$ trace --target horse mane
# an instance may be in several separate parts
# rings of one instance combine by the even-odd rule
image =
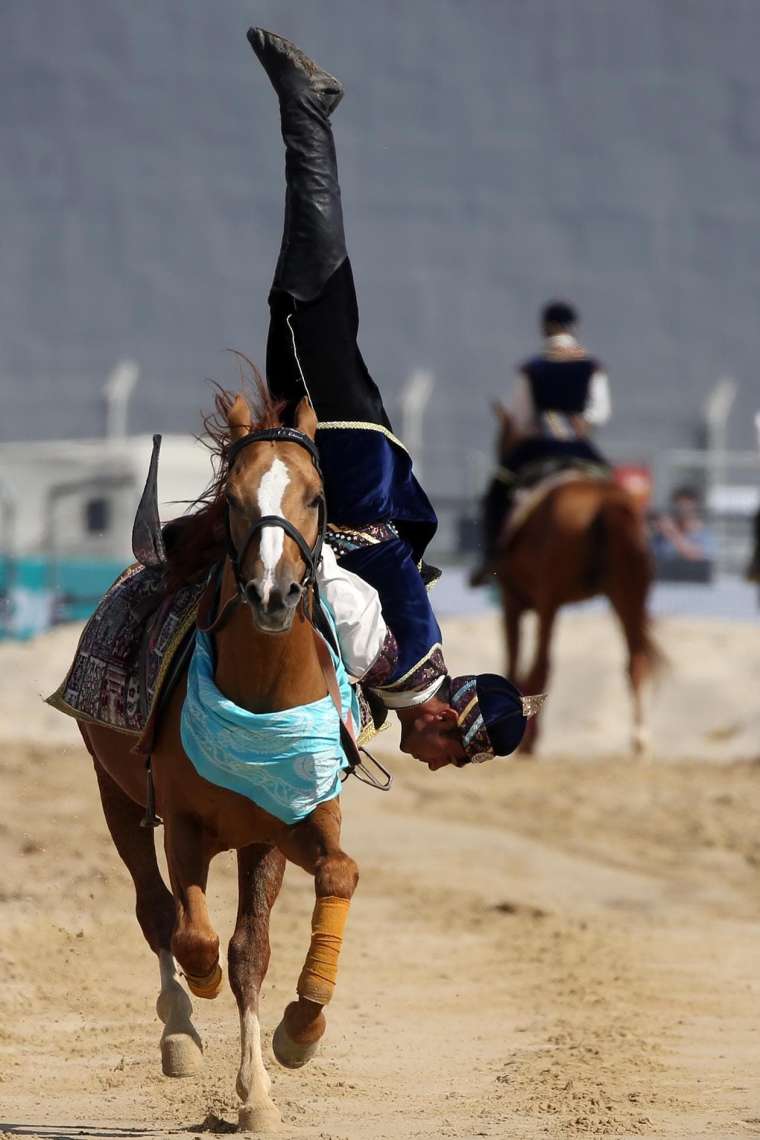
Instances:
[[[252,361],[242,353],[232,350],[242,366],[239,392],[228,390],[215,382],[214,411],[203,417],[203,433],[196,437],[211,452],[213,476],[203,493],[190,506],[186,514],[168,524],[164,534],[167,557],[165,581],[167,593],[172,593],[183,586],[203,580],[212,566],[224,556],[226,548],[224,517],[225,505],[225,487],[229,471],[228,454],[232,438],[226,414],[239,393],[245,397],[251,410],[251,431],[282,426],[286,403],[273,398],[264,379]]]

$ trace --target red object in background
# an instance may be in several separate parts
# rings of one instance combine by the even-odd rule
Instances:
[[[614,470],[614,477],[616,482],[627,490],[634,500],[638,508],[642,514],[646,513],[651,503],[653,487],[652,473],[649,467],[644,465],[627,464],[616,466]]]

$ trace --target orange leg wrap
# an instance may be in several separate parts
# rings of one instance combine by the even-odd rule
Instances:
[[[196,977],[185,972],[185,977],[189,988],[196,997],[211,999],[215,998],[222,989],[223,979],[223,973],[218,960],[214,967],[206,977]]]
[[[332,996],[336,983],[339,957],[350,904],[350,900],[332,896],[317,898],[312,920],[312,934],[310,948],[297,985],[297,991],[300,997],[321,1005],[327,1004]]]

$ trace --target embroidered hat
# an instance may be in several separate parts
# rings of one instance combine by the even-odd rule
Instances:
[[[457,714],[462,743],[469,762],[480,763],[497,756],[506,756],[513,752],[520,744],[529,718],[537,714],[545,701],[547,695],[523,696],[511,682],[496,674],[480,674],[451,678],[449,703]]]

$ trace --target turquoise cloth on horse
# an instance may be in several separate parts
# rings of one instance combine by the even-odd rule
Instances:
[[[215,684],[212,646],[209,637],[198,630],[187,681],[187,692],[181,715],[181,738],[184,749],[199,774],[210,782],[247,797],[264,810],[291,826],[306,817],[320,804],[339,796],[341,784],[340,775],[349,765],[341,744],[339,715],[331,696],[276,713],[256,714],[238,706],[222,694]],[[355,726],[360,724],[359,704],[340,657],[330,648],[345,714],[350,709]]]

